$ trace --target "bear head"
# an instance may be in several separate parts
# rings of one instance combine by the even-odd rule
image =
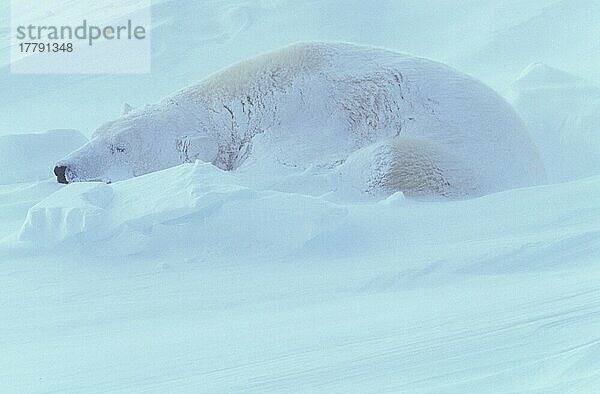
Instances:
[[[217,155],[218,146],[216,137],[210,133],[207,114],[198,108],[190,109],[175,101],[149,106],[135,111],[127,106],[122,116],[116,120],[105,123],[93,132],[91,140],[82,147],[56,163],[54,171],[59,183],[66,183],[92,181],[99,181],[110,183],[197,160],[212,162]]]

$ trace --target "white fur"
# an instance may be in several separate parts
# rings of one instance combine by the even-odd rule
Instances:
[[[198,159],[211,162],[223,170],[236,170],[249,176],[274,177],[283,170],[302,171],[311,168],[332,177],[342,174],[359,151],[371,148],[357,172],[369,174],[361,178],[350,174],[339,182],[363,182],[357,187],[371,193],[378,189],[387,193],[398,190],[417,196],[432,194],[454,197],[471,196],[534,183],[541,179],[542,171],[537,154],[516,114],[496,93],[479,82],[445,66],[428,60],[378,49],[338,43],[301,43],[250,59],[213,75],[196,85],[181,91],[155,105],[133,111],[97,130],[93,141],[60,163],[68,167],[67,180],[74,181],[96,179],[111,181],[141,174]],[[383,156],[388,163],[387,173],[379,174]]]
[[[371,179],[375,187],[379,187],[390,192],[402,191],[406,196],[413,197],[443,196],[453,198],[465,197],[475,192],[476,182],[472,173],[467,169],[462,167],[462,162],[442,145],[428,140],[411,137],[397,137],[388,144],[384,145],[380,160],[385,160],[386,167],[380,172],[376,172],[377,176]]]

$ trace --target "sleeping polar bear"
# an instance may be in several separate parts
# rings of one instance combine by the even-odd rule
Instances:
[[[409,196],[465,198],[536,183],[543,177],[540,161],[522,123],[510,106],[493,91],[479,82],[444,65],[414,56],[344,43],[299,43],[242,62],[210,76],[198,84],[180,91],[157,104],[125,113],[119,119],[106,123],[95,131],[90,142],[55,165],[54,171],[59,182],[102,181],[111,182],[197,160],[211,163],[223,170],[250,173],[253,169],[264,177],[286,170],[326,174],[331,188],[350,183],[352,187],[368,194],[390,194],[399,190]]]

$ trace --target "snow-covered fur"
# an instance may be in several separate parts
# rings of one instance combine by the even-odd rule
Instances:
[[[441,196],[455,198],[465,197],[477,191],[472,189],[475,183],[472,172],[467,168],[462,168],[460,160],[438,143],[427,140],[410,137],[397,137],[388,144],[384,145],[380,153],[379,163],[383,162],[385,167],[380,171],[373,171],[374,177],[370,180],[375,189],[380,188],[389,192],[402,191],[406,196],[413,197]]]
[[[122,117],[97,129],[89,143],[57,164],[65,169],[65,182],[98,180],[110,182],[196,160],[207,161],[224,170],[270,177],[289,171],[317,170],[343,182],[360,182],[354,186],[368,193],[401,191],[414,196],[435,195],[453,197],[468,197],[538,182],[542,176],[542,169],[536,152],[521,122],[510,106],[493,91],[481,83],[444,65],[421,58],[374,48],[341,43],[299,43],[237,64],[213,75],[196,85],[185,89],[154,105],[124,113]],[[336,188],[335,180],[328,185]]]

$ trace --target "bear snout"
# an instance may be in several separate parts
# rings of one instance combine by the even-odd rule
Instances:
[[[54,174],[56,175],[58,183],[64,184],[68,184],[69,183],[66,178],[66,174],[67,168],[66,166],[56,166],[54,169]]]

